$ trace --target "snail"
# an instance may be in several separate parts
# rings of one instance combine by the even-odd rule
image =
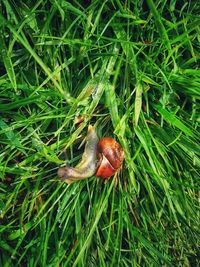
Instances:
[[[69,184],[75,181],[85,179],[94,175],[107,179],[113,175],[119,170],[122,165],[124,158],[124,153],[123,149],[119,143],[114,139],[110,137],[105,137],[99,140],[96,132],[93,126],[89,125],[86,139],[86,143],[84,152],[81,161],[74,168],[69,166],[58,168],[58,176],[64,181]]]

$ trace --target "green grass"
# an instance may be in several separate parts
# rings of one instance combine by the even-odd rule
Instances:
[[[127,267],[154,266],[199,266],[200,226],[199,192],[200,181],[199,177],[200,163],[199,128],[200,72],[198,68],[200,55],[199,43],[200,39],[200,5],[198,1],[130,1],[77,1],[55,0],[22,1],[2,0],[0,8],[0,143],[0,175],[1,179],[0,202],[1,235],[0,240],[0,266],[98,266],[102,267],[119,266]],[[125,163],[118,177],[118,183],[116,187],[116,176],[105,183],[99,178],[95,177],[69,185],[62,183],[57,176],[57,168],[67,162],[75,166],[80,159],[84,146],[78,148],[85,136],[88,124],[94,124],[100,136],[112,136],[120,142],[125,152]],[[78,115],[84,116],[84,121],[78,129],[75,121]]]

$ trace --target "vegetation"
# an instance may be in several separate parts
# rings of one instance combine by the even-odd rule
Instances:
[[[199,169],[200,165],[199,126],[200,73],[198,69],[200,55],[199,51],[200,31],[200,1],[166,1],[140,0],[83,1],[51,0],[26,1],[2,0],[0,8],[0,48],[1,52],[0,69],[0,175],[1,179],[0,196],[1,237],[0,242],[0,266],[132,266],[199,266],[200,219],[199,198]],[[112,136],[120,142],[125,151],[125,162],[122,170],[106,183],[101,179],[94,177],[69,185],[58,180],[57,168],[67,163],[77,165],[84,148],[84,139],[89,124],[95,125],[99,136]],[[77,120],[80,115],[84,121],[78,127]]]

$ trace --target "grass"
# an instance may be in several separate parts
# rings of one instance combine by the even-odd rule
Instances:
[[[199,101],[200,97],[199,46],[199,16],[200,4],[196,1],[119,1],[72,1],[58,0],[22,1],[2,0],[0,8],[0,60],[0,175],[1,179],[0,198],[1,237],[0,242],[0,266],[130,266],[200,266],[199,242],[200,238],[199,181],[200,158],[199,137]],[[125,152],[125,163],[120,173],[106,183],[95,177],[69,185],[61,183],[56,175],[58,167],[68,162],[73,165],[78,164],[84,147],[78,148],[85,136],[88,124],[94,124],[100,136],[113,136],[121,143]],[[84,116],[84,122],[78,128],[75,122],[78,116]]]

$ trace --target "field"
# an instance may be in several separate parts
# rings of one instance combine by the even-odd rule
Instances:
[[[38,267],[82,266],[86,267],[136,267],[173,266],[196,267],[200,266],[200,180],[199,176],[200,166],[199,126],[200,118],[200,73],[199,69],[200,49],[200,1],[107,0],[85,1],[50,0],[26,1],[2,0],[0,6],[0,174],[0,266],[5,267],[19,266]],[[94,126],[100,138],[107,136],[115,138],[124,148],[125,158],[122,168],[114,176],[107,180],[94,176],[68,185],[59,179],[57,172],[58,168],[67,164],[74,166],[80,161],[84,149],[88,125]]]

